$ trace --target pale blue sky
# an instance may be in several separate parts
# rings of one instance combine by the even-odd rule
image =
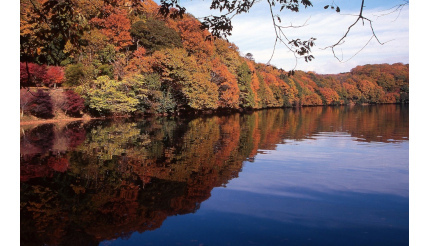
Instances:
[[[320,49],[335,43],[343,36],[349,25],[355,21],[356,17],[350,16],[359,14],[361,1],[356,0],[352,1],[341,1],[337,3],[341,9],[341,14],[329,9],[326,10],[322,7],[333,2],[331,1],[313,1],[314,7],[303,9],[298,13],[293,13],[285,10],[281,13],[282,23],[289,25],[301,25],[307,21],[308,26],[298,29],[287,29],[287,35],[292,38],[299,38],[303,40],[313,37],[317,38],[316,45],[313,50],[313,54],[317,59],[307,64],[302,58],[295,69],[307,71],[314,71],[322,74],[347,72],[358,65],[387,63],[391,64],[396,62],[409,63],[409,6],[405,7],[400,14],[396,13],[378,18],[377,16],[387,12],[390,8],[405,1],[400,0],[388,1],[366,1],[364,15],[374,21],[373,26],[377,35],[381,42],[388,42],[380,46],[374,38],[361,52],[359,52],[372,36],[368,23],[357,25],[352,30],[345,43],[335,51],[339,58],[343,55],[344,61],[352,58],[348,61],[341,63],[334,58],[330,49],[324,50]],[[260,1],[251,9],[250,13],[238,15],[233,20],[233,35],[228,39],[238,46],[242,54],[252,53],[257,62],[265,63],[269,61],[273,48],[275,37],[268,6],[266,1]],[[294,69],[295,64],[294,55],[279,44],[271,64],[286,70]],[[186,7],[187,11],[198,18],[213,14],[218,14],[218,11],[209,11],[210,1],[180,1],[182,5]]]

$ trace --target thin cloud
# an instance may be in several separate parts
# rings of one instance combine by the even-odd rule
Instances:
[[[368,23],[356,25],[351,31],[344,44],[335,49],[336,55],[344,60],[352,59],[345,63],[340,63],[334,57],[331,49],[322,50],[320,49],[334,44],[343,36],[349,25],[355,21],[356,17],[348,15],[318,13],[311,16],[305,27],[287,30],[288,35],[292,38],[299,38],[306,39],[312,36],[317,38],[316,46],[313,50],[313,55],[317,58],[309,64],[301,60],[297,68],[306,71],[315,71],[319,73],[333,73],[346,72],[358,65],[385,63],[394,63],[398,62],[409,63],[409,11],[407,7],[396,19],[391,15],[375,19],[373,26],[379,40],[387,43],[381,46],[374,37],[362,51],[363,47],[373,35]],[[267,16],[258,16],[244,15],[239,18],[233,20],[233,35],[229,40],[235,43],[243,53],[252,53],[257,62],[266,63],[270,58],[275,38],[272,23],[267,20]],[[277,50],[271,64],[286,70],[292,69],[295,63],[294,56],[284,48],[277,46]],[[293,24],[298,25],[305,23],[309,16],[303,15],[295,18]],[[366,10],[369,16],[373,13],[380,13],[381,9]],[[291,22],[286,21],[287,25]]]
[[[362,50],[363,46],[367,43],[372,35],[371,29],[368,24],[357,23],[348,36],[345,43],[335,49],[337,56],[349,61],[345,63],[338,62],[330,49],[320,50],[337,42],[344,34],[347,29],[355,20],[359,6],[351,2],[345,3],[341,7],[341,14],[331,11],[324,11],[323,7],[324,3],[314,3],[314,8],[302,9],[298,14],[286,11],[281,12],[282,24],[289,25],[300,25],[307,23],[306,27],[298,28],[291,28],[286,31],[288,37],[306,39],[313,37],[317,38],[316,45],[312,51],[316,59],[308,63],[301,59],[295,69],[307,71],[314,71],[321,74],[327,74],[347,72],[358,65],[402,62],[409,63],[409,6],[405,7],[399,15],[395,13],[381,17],[376,17],[395,5],[395,2],[377,4],[386,4],[375,9],[371,3],[367,4],[369,8],[365,8],[365,14],[374,21],[373,26],[376,33],[381,42],[391,41],[381,46],[375,38]],[[275,41],[275,36],[269,9],[266,2],[262,1],[256,4],[249,13],[235,16],[232,21],[233,27],[232,36],[227,39],[238,46],[242,54],[252,53],[256,62],[267,63],[270,59]],[[290,51],[281,45],[277,45],[275,56],[271,61],[272,65],[285,70],[294,69],[296,62],[294,56]],[[210,10],[211,1],[183,1],[181,4],[198,19],[212,14],[219,15],[219,11]]]

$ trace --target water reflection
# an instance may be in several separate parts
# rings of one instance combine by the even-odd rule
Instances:
[[[313,108],[264,110],[242,115],[238,114],[188,119],[157,118],[136,122],[124,121],[93,121],[86,123],[79,122],[63,125],[50,124],[21,128],[21,245],[98,245],[101,241],[119,238],[129,238],[133,232],[143,232],[158,229],[169,216],[193,213],[199,210],[202,203],[215,209],[223,208],[221,202],[227,199],[240,204],[222,211],[261,214],[293,221],[304,211],[291,209],[288,216],[281,216],[282,210],[276,209],[270,213],[261,208],[257,199],[237,199],[242,192],[248,192],[264,195],[276,192],[282,196],[322,199],[320,194],[325,194],[329,191],[350,191],[368,193],[380,193],[408,197],[407,181],[396,176],[386,176],[387,186],[365,185],[368,178],[356,173],[372,171],[373,176],[384,176],[385,172],[378,166],[372,167],[368,161],[379,154],[393,153],[391,149],[408,141],[408,108],[400,105],[384,105],[363,107],[317,107]],[[260,170],[243,167],[245,161],[253,162],[255,158],[271,164],[272,169],[263,176]],[[225,186],[230,183],[234,185],[223,199],[207,199],[217,193],[213,188]],[[379,143],[391,146],[385,153],[374,148]],[[363,165],[351,165],[348,160],[361,158]],[[247,211],[241,201],[256,205]],[[397,186],[392,186],[391,179],[403,181]],[[310,214],[306,215],[324,219],[326,215]],[[317,146],[327,146],[325,151],[317,151]],[[288,160],[288,167],[281,164],[280,160]],[[363,151],[370,143],[373,151]],[[332,150],[343,149],[344,153],[330,151],[330,145]],[[343,172],[350,168],[355,172]]]

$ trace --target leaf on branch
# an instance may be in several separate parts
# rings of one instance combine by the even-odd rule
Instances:
[[[336,9],[336,12],[340,12],[340,8],[338,6]]]
[[[295,72],[294,70],[290,70],[288,73],[288,77],[293,76],[294,76]]]
[[[304,56],[306,62],[308,62],[312,61],[313,58],[314,60],[314,56],[312,55],[308,55],[310,56]]]
[[[329,5],[327,5],[323,7],[325,8],[323,9],[327,9],[329,6]]]
[[[232,27],[231,21],[227,16],[223,15],[219,17],[215,16],[207,17],[205,17],[204,20],[201,24],[201,28],[203,29],[207,29],[212,32],[212,35],[216,37],[221,38],[223,37],[227,39],[228,38],[226,37],[231,35]]]
[[[305,7],[306,8],[309,6],[313,6],[311,2],[312,1],[306,0],[302,0],[301,2]]]
[[[178,18],[178,17],[183,18],[184,13],[185,15],[186,10],[185,8],[179,5],[178,0],[172,0],[170,1],[162,0],[160,6],[159,11],[158,11],[161,16],[166,17],[168,16],[173,19]],[[178,9],[172,11],[171,8],[172,8],[175,7]]]

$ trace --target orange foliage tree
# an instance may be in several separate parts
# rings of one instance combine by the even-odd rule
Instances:
[[[190,53],[195,55],[199,60],[205,59],[211,56],[214,48],[212,43],[207,37],[211,34],[207,30],[201,31],[201,24],[198,20],[191,16],[187,15],[181,20],[177,22],[177,27],[181,36],[183,45],[186,50]]]
[[[136,72],[141,73],[147,73],[151,72],[151,69],[149,63],[149,57],[146,56],[146,49],[143,47],[138,47],[136,51],[135,50],[132,57],[129,61],[126,68],[127,72],[136,73]]]
[[[47,68],[46,75],[45,84],[52,86],[50,85],[52,85],[55,87],[59,84],[63,83],[65,80],[64,74],[64,70],[62,67],[58,66],[50,66]]]
[[[384,93],[382,88],[375,83],[373,83],[370,81],[366,79],[362,79],[357,82],[357,86],[358,88],[361,92],[366,103],[367,102],[379,102],[380,98],[382,97]]]
[[[260,88],[260,83],[258,78],[256,69],[254,65],[255,63],[248,59],[245,60],[251,72],[251,88],[254,94],[255,106],[255,108],[261,108],[261,100],[258,92]]]
[[[334,90],[330,88],[320,88],[319,91],[322,97],[323,102],[327,105],[331,105],[337,103],[339,103],[339,97],[338,93]]]
[[[354,84],[347,83],[343,83],[342,86],[346,91],[347,97],[347,99],[351,102],[356,101],[360,98],[362,97],[361,93],[358,89]]]
[[[221,62],[219,58],[217,58],[212,61],[211,82],[215,83],[218,87],[219,96],[218,101],[219,107],[224,108],[239,108],[239,95],[240,91],[235,76],[229,72],[227,67],[223,64]]]
[[[132,41],[129,30],[130,32],[131,25],[130,21],[127,17],[127,9],[115,8],[107,4],[104,8],[100,18],[98,17],[91,19],[91,23],[101,30],[102,33],[108,38],[109,42],[113,43],[117,51],[123,49],[132,44],[131,40]]]

